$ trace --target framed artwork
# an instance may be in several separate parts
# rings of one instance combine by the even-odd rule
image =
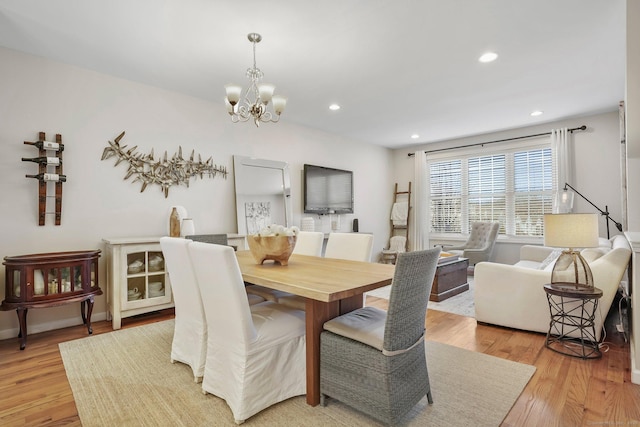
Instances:
[[[247,231],[248,235],[256,234],[263,228],[271,224],[271,209],[270,202],[245,202],[245,212]]]

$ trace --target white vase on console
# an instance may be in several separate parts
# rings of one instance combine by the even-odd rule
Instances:
[[[194,222],[192,218],[184,218],[182,221],[181,225],[180,232],[181,237],[189,236],[195,234],[195,229]]]

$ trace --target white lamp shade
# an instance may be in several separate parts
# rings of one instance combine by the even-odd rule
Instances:
[[[598,247],[598,214],[544,214],[544,246],[567,248],[575,248]]]
[[[242,87],[238,85],[233,84],[232,84],[225,85],[225,87],[228,101],[231,105],[235,105],[239,102],[242,90]]]
[[[271,84],[261,83],[263,84],[258,84],[258,90],[260,99],[263,104],[268,104],[271,100],[272,99],[275,88],[275,86]]]
[[[276,114],[280,115],[284,110],[287,102],[287,98],[284,97],[279,95],[275,95],[277,96],[273,96],[272,102],[273,104],[273,108]]]

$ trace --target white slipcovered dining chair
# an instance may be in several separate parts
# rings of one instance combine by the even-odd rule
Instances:
[[[195,382],[200,382],[204,373],[206,354],[207,330],[204,310],[199,288],[190,262],[188,248],[189,240],[171,237],[161,237],[160,244],[165,262],[165,267],[169,274],[175,307],[175,324],[171,352],[171,363],[179,362],[189,365],[193,372]]]
[[[316,256],[321,257],[324,240],[324,233],[320,232],[303,231],[299,231],[297,235],[296,242],[293,252],[293,254]]]
[[[189,240],[201,242],[206,243],[222,245],[228,245],[228,239],[227,234],[202,234],[198,235],[192,235],[184,237]],[[263,302],[267,299],[257,294],[251,293],[247,291],[247,296],[250,306],[261,302]],[[231,246],[235,251],[235,247]]]
[[[258,296],[270,301],[274,301],[296,309],[305,310],[305,298],[286,292],[272,289],[257,285],[250,285],[246,288],[248,294]],[[324,240],[324,234],[321,232],[311,232],[299,231],[296,240],[296,244],[292,254],[315,256],[321,257]]]
[[[292,397],[306,394],[305,315],[303,311],[293,309],[268,301],[250,307],[247,300],[241,273],[233,249],[229,247],[198,242],[189,242],[189,253],[203,300],[208,333],[206,364],[202,384],[202,392],[213,394],[225,400],[232,412],[236,423],[240,423],[269,406]]]
[[[370,262],[373,248],[373,235],[364,233],[335,233],[331,232],[329,235],[324,257],[328,258],[332,258],[359,261]]]

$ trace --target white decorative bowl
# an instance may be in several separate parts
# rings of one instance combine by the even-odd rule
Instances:
[[[152,291],[157,291],[163,288],[163,283],[161,282],[150,282],[149,285],[149,290]]]
[[[150,256],[148,261],[149,265],[149,270],[152,271],[158,271],[162,269],[164,260],[162,256],[158,255],[152,255],[154,256]]]
[[[144,270],[144,263],[140,260],[136,260],[134,261],[128,265],[128,272],[129,274],[133,274],[138,273]]]

